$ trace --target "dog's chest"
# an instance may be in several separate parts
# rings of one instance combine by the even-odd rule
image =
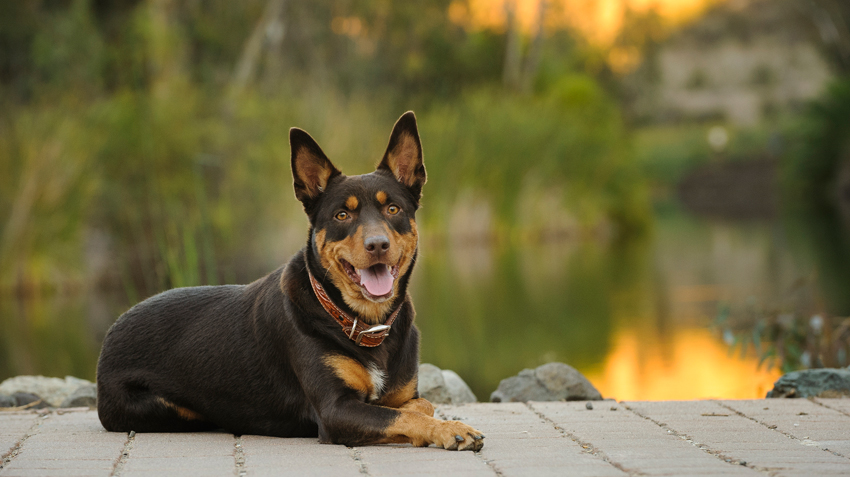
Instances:
[[[384,393],[386,382],[386,373],[376,363],[372,363],[366,368],[371,382],[371,392],[367,399],[370,401],[377,401]]]

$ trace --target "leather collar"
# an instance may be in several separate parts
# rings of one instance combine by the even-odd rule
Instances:
[[[403,305],[403,301],[390,316],[384,324],[372,326],[355,318],[353,319],[332,301],[320,283],[315,279],[307,266],[307,270],[311,285],[315,295],[322,306],[341,326],[346,336],[358,345],[362,347],[375,347],[381,344],[386,336],[388,335],[392,325],[400,311]]]

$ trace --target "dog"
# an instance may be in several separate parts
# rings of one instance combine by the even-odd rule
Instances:
[[[349,177],[338,171],[309,133],[295,127],[290,130],[291,163],[295,193],[310,221],[307,244],[284,266],[248,285],[203,286],[173,289],[144,300],[120,316],[105,336],[97,367],[97,408],[100,421],[107,431],[172,432],[223,429],[231,433],[288,437],[318,437],[320,442],[352,446],[391,443],[409,443],[415,446],[435,445],[450,450],[481,450],[485,435],[465,423],[435,419],[433,405],[418,395],[419,333],[414,323],[414,308],[407,290],[418,252],[418,235],[415,218],[426,176],[415,114],[408,111],[396,121],[383,158],[373,173]]]

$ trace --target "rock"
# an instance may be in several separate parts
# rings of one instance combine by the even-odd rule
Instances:
[[[435,404],[458,404],[470,402],[477,402],[477,399],[468,386],[458,374],[450,370],[441,370],[432,364],[424,363],[419,366],[418,387],[420,396]]]
[[[502,380],[497,389],[491,395],[491,402],[559,401],[564,400],[570,401],[579,400],[602,400],[602,396],[584,376],[572,367],[563,363],[554,362],[542,365],[534,370],[524,369],[518,375]]]
[[[418,387],[419,395],[434,404],[451,404],[451,398],[442,373],[440,369],[432,364],[422,363],[419,368],[418,383]]]
[[[62,402],[82,385],[89,385],[94,384],[89,381],[69,376],[64,379],[39,376],[19,376],[7,379],[0,384],[0,394],[5,394],[12,395],[18,392],[31,393],[42,397],[50,406],[57,407],[61,406]]]
[[[89,383],[81,386],[62,402],[61,407],[65,408],[74,407],[82,407],[86,406],[92,408],[96,408],[97,396],[97,389],[95,384]]]
[[[823,368],[825,369],[813,369],[791,372],[780,377],[774,384],[774,388],[767,393],[767,398],[793,398],[822,397],[826,398],[839,397],[850,397],[850,369]]]
[[[16,402],[17,407],[30,405],[27,409],[39,409],[44,408],[50,405],[37,395],[31,393],[21,392],[17,392],[12,395]]]
[[[452,370],[442,370],[442,374],[450,395],[452,404],[473,403],[478,401],[476,396],[462,378],[457,373]]]
[[[0,408],[4,408],[15,407],[16,405],[16,400],[11,396],[4,394],[0,394]]]

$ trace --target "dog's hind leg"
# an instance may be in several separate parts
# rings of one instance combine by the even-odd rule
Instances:
[[[108,431],[125,432],[131,431],[142,432],[192,432],[216,429],[216,425],[206,420],[197,412],[176,404],[165,398],[157,395],[144,385],[128,383],[120,383],[115,385],[98,384],[98,414],[102,424]]]

